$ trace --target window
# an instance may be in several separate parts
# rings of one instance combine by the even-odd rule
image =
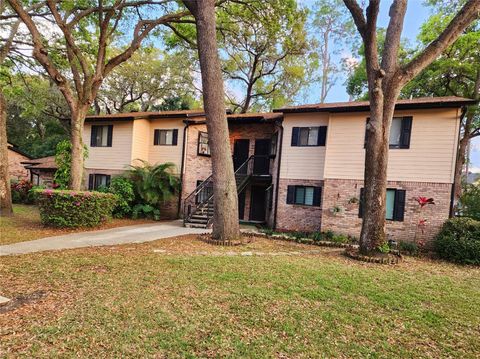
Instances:
[[[410,141],[412,125],[412,117],[393,117],[392,123],[390,131],[389,146],[390,149],[408,149],[410,146]],[[367,133],[367,129],[365,132],[365,144],[366,146]],[[367,123],[367,125],[369,121],[369,117]]]
[[[386,219],[394,221],[403,221],[404,219],[405,204],[406,198],[406,190],[388,188],[386,192]],[[360,191],[360,196],[359,217],[362,218],[363,217],[364,197],[364,190],[362,187]]]
[[[91,128],[91,144],[90,142],[91,147],[111,147],[112,143],[113,125],[92,125]]]
[[[288,186],[287,191],[287,204],[291,204],[313,206],[320,206],[321,200],[321,187],[305,186]]]
[[[208,133],[204,132],[199,132],[198,144],[197,153],[199,155],[205,156],[209,156],[211,155],[210,150],[208,139]]]
[[[291,146],[325,146],[326,138],[327,126],[321,126],[319,127],[293,127],[292,132],[292,137]]]
[[[165,130],[155,129],[154,132],[154,145],[176,146],[177,144],[178,133],[178,129],[173,129]]]
[[[88,189],[91,190],[97,190],[102,187],[108,187],[110,184],[110,180],[111,176],[110,175],[100,174],[90,174],[89,177],[89,182]]]
[[[272,136],[270,144],[270,155],[271,157],[275,157],[276,156],[278,140],[278,132],[275,132]]]

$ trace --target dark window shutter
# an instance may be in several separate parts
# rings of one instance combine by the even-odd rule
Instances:
[[[360,191],[359,207],[359,211],[358,215],[360,219],[361,218],[363,217],[364,203],[364,188],[361,188]]]
[[[106,175],[106,186],[109,187],[110,185],[111,179],[111,175]]]
[[[155,129],[154,132],[154,145],[159,145],[160,131],[161,130]]]
[[[96,147],[96,143],[97,131],[98,127],[94,125],[92,125],[91,128],[91,141],[90,146],[92,147]]]
[[[322,187],[314,187],[313,202],[313,206],[318,206],[318,208],[321,204],[321,195]]]
[[[113,125],[108,125],[107,143],[107,147],[112,147],[112,143],[113,129]]]
[[[175,146],[177,145],[178,137],[178,129],[174,129],[173,131],[172,140],[172,145]]]
[[[291,146],[298,146],[298,141],[300,130],[300,128],[298,127],[293,127],[292,132]]]
[[[93,190],[94,186],[94,176],[93,174],[89,174],[89,178],[88,187],[89,190]]]
[[[295,201],[295,186],[288,186],[287,189],[287,204],[293,204]]]
[[[404,220],[404,216],[406,197],[406,191],[404,190],[397,189],[395,193],[395,200],[394,207],[393,220],[398,221],[402,221]]]
[[[412,124],[412,117],[404,117],[402,120],[401,131],[400,144],[400,148],[404,149],[408,149],[410,147],[410,143]]]
[[[318,134],[317,145],[320,146],[325,146],[326,144],[327,126],[321,126],[320,128],[319,126]]]
[[[370,119],[371,118],[367,118],[365,126],[364,144],[364,149],[366,148],[367,138],[368,133],[367,128],[367,124],[369,123]]]

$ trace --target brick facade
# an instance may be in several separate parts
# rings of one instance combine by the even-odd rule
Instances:
[[[423,240],[427,242],[431,241],[438,232],[443,223],[449,217],[451,189],[451,184],[439,183],[407,182],[389,181],[386,188],[406,189],[406,202],[404,216],[404,221],[393,221],[387,220],[387,238],[399,241],[414,241],[416,236],[417,241]],[[322,226],[323,231],[330,230],[359,238],[361,227],[361,219],[358,214],[360,190],[363,186],[363,181],[339,179],[324,179],[322,207],[323,211]],[[436,204],[424,208],[421,212],[415,198],[420,196],[433,197]],[[428,219],[423,235],[417,225],[421,217]],[[334,207],[339,208],[340,212],[331,212]]]
[[[21,162],[29,161],[29,158],[9,148],[8,151],[8,169],[10,178],[16,180],[26,179],[30,179],[30,175],[29,172]]]
[[[289,185],[301,185],[308,186],[323,187],[324,181],[320,181],[296,179],[284,179],[280,178],[279,185],[279,189],[277,213],[276,230],[301,231],[317,231],[321,230],[322,218],[322,207],[291,204],[286,204],[287,194],[287,189]]]

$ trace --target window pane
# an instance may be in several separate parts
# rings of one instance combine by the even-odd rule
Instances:
[[[309,132],[308,128],[300,128],[300,134],[299,145],[304,146],[308,145],[308,142]]]
[[[305,198],[305,188],[303,187],[296,187],[295,202],[295,204],[304,204]]]
[[[210,155],[210,149],[208,143],[208,134],[204,132],[200,132],[198,150],[199,154]]]
[[[393,219],[394,208],[395,196],[395,190],[387,190],[386,195],[386,219],[390,219],[389,220]]]
[[[314,188],[312,187],[306,187],[305,190],[305,202],[304,200],[305,205],[313,205]]]
[[[165,144],[168,145],[172,145],[173,141],[173,132],[172,130],[169,130],[165,131]]]
[[[108,142],[108,126],[102,126],[101,129],[101,145],[102,147],[106,147],[108,145],[107,140]]]
[[[164,130],[160,130],[159,143],[161,145],[166,145],[166,131]]]
[[[389,144],[393,146],[399,146],[400,144],[401,129],[402,123],[402,119],[400,118],[394,118],[392,122],[392,124],[390,134]]]
[[[308,145],[315,146],[313,145],[317,145],[318,139],[318,132],[319,128],[317,127],[311,127],[309,131],[308,141]]]

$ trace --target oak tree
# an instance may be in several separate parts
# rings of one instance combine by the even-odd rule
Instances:
[[[386,242],[386,195],[389,134],[396,102],[403,87],[431,63],[447,48],[451,45],[472,22],[478,18],[480,9],[480,0],[468,0],[439,35],[409,61],[400,64],[398,60],[402,30],[407,6],[407,0],[393,0],[389,13],[390,18],[386,32],[385,42],[382,53],[378,54],[377,37],[377,23],[379,12],[380,0],[370,0],[365,11],[356,0],[343,0],[349,10],[364,44],[368,86],[368,91],[370,102],[370,120],[367,125],[367,131],[364,179],[365,183],[364,198],[364,210],[360,242],[360,252],[365,253],[375,252]]]
[[[224,85],[222,77],[221,66],[217,45],[216,32],[215,0],[205,0],[201,1],[191,0],[182,0],[195,19],[199,61],[201,70],[202,87],[204,107],[211,151],[214,201],[213,238],[220,241],[229,241],[239,237],[238,203],[236,183],[230,146],[228,124],[226,118],[226,111],[224,99]]]

